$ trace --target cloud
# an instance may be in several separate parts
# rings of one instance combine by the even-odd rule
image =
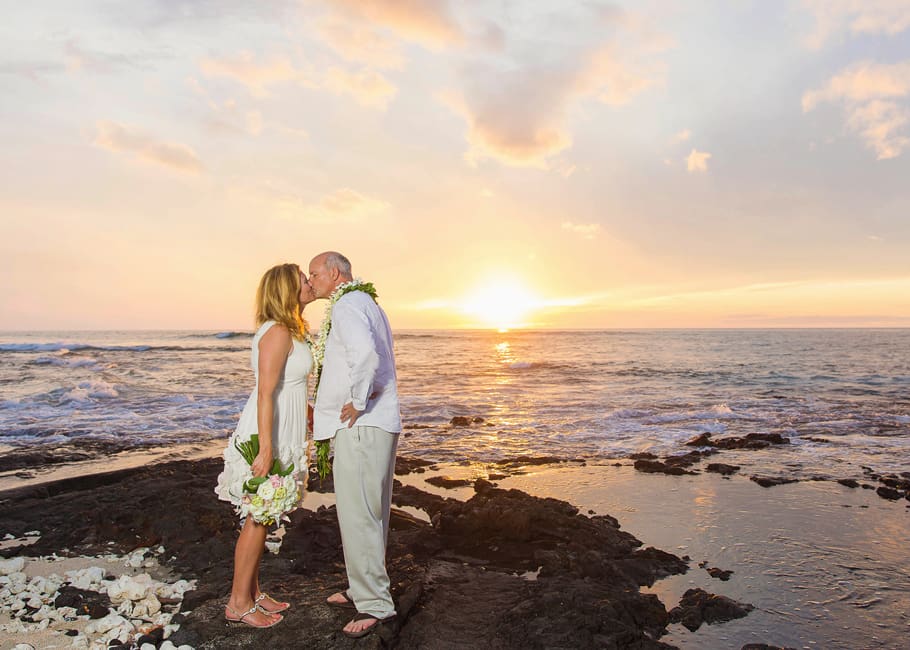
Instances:
[[[453,15],[452,8],[447,0],[334,0],[332,6],[346,12],[350,16],[355,16],[367,21],[390,29],[403,37],[434,48],[461,42],[465,36],[461,27]]]
[[[384,36],[373,25],[344,19],[336,15],[326,17],[318,26],[317,30],[322,40],[335,52],[349,61],[384,69],[400,69],[404,63],[404,57],[397,43]]]
[[[662,64],[652,64],[648,66],[635,65],[623,58],[618,47],[609,46],[599,50],[592,55],[586,69],[581,74],[578,85],[579,91],[585,95],[587,90],[596,95],[603,103],[616,106],[627,104],[638,94],[662,81],[664,73]]]
[[[64,58],[68,69],[72,71],[86,71],[100,73],[109,73],[121,68],[139,68],[146,67],[153,57],[146,55],[99,52],[82,46],[76,39],[69,39],[64,46]]]
[[[199,173],[203,169],[200,159],[192,148],[179,143],[160,141],[134,128],[109,121],[99,121],[96,125],[97,133],[94,141],[95,145],[113,152],[132,154],[135,158],[167,167],[179,171],[189,173]]]
[[[556,22],[548,11],[527,19],[532,25],[524,32],[510,34],[509,49],[496,56],[476,57],[467,60],[460,69],[461,88],[440,94],[439,99],[465,121],[468,149],[464,158],[471,164],[490,158],[506,165],[551,169],[550,158],[571,147],[573,139],[569,126],[570,113],[576,104],[585,100],[596,100],[612,106],[625,105],[649,88],[662,83],[664,64],[650,59],[653,43],[642,45],[638,22],[634,29],[613,25],[609,31],[584,29],[593,19],[590,7],[581,5]],[[565,47],[541,49],[540,37],[547,42],[562,43]],[[605,33],[611,42],[603,43]],[[534,30],[543,32],[538,39]]]
[[[296,68],[292,62],[285,57],[277,57],[262,63],[256,62],[252,53],[245,51],[232,58],[205,58],[200,63],[200,69],[206,76],[228,78],[241,83],[256,97],[264,97],[268,95],[268,88],[273,85],[292,81],[311,87],[315,85],[310,74]]]
[[[55,52],[53,61],[8,62],[0,64],[0,74],[9,74],[26,77],[35,81],[44,75],[64,73],[68,71],[75,72],[111,73],[121,68],[143,68],[154,58],[148,55],[97,52],[84,47],[76,39],[70,39],[63,43],[62,55]]]
[[[299,216],[311,223],[359,222],[385,213],[391,206],[383,200],[363,195],[349,188],[343,188],[321,198],[317,203],[301,205],[298,201],[289,201],[285,198],[283,207],[288,217]]]
[[[812,111],[819,103],[840,100],[856,103],[877,99],[904,97],[910,94],[910,61],[893,64],[878,64],[867,60],[849,66],[832,78],[823,88],[806,92],[801,100],[804,112]]]
[[[910,2],[906,0],[802,0],[802,6],[813,15],[816,21],[815,31],[806,40],[807,45],[814,49],[820,48],[829,40],[847,31],[852,35],[867,34],[885,34],[891,36],[898,34],[910,28]]]
[[[21,61],[17,62],[6,62],[0,63],[0,75],[11,75],[24,77],[36,82],[44,75],[61,73],[66,70],[65,65],[49,62],[29,61]]]
[[[684,129],[674,135],[673,141],[678,143],[688,141],[691,137],[691,131],[688,129]]]
[[[335,66],[327,70],[325,84],[328,89],[336,93],[350,95],[362,105],[375,108],[385,109],[397,92],[397,87],[386,79],[383,75],[373,70],[365,69],[354,72]]]
[[[879,160],[897,157],[910,145],[910,138],[906,135],[910,117],[907,99],[910,95],[910,60],[893,64],[881,64],[865,61],[849,66],[829,80],[823,87],[806,92],[802,99],[803,112],[810,112],[822,103],[841,103],[844,108],[847,128],[861,137],[869,148],[874,150]]]
[[[697,149],[693,148],[690,153],[685,159],[688,172],[692,173],[699,172],[707,172],[708,168],[708,164],[707,162],[712,156],[712,154],[705,152],[699,152]]]
[[[577,224],[570,222],[562,222],[562,229],[569,231],[582,236],[588,240],[593,240],[601,228],[600,224],[593,223],[587,224]]]

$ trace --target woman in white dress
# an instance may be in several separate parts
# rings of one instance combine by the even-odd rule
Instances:
[[[256,387],[245,406],[224,453],[225,467],[219,477],[215,491],[219,498],[239,506],[245,481],[254,476],[267,476],[276,457],[286,469],[292,462],[305,477],[307,472],[306,437],[308,416],[307,378],[312,369],[312,356],[305,339],[307,331],[302,316],[303,308],[316,298],[304,275],[297,264],[283,264],[269,269],[261,279],[256,295],[256,322],[258,329],[252,340],[252,365],[256,378]],[[259,588],[259,564],[264,551],[267,528],[248,517],[243,524],[235,550],[235,563],[231,595],[225,611],[227,621],[258,627],[271,627],[284,619],[280,612],[289,608],[290,604],[274,600]],[[248,440],[259,432],[260,452],[250,467],[235,447],[235,443]]]

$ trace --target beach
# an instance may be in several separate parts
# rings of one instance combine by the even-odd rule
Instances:
[[[680,647],[900,648],[908,632],[910,581],[905,543],[910,531],[910,404],[906,399],[908,330],[681,331],[480,332],[414,331],[395,335],[403,415],[389,557],[401,628],[359,643],[415,647]],[[272,631],[228,629],[223,622],[237,522],[231,508],[213,496],[222,451],[251,388],[248,332],[43,332],[6,335],[0,342],[0,382],[5,389],[0,416],[0,537],[4,566],[0,650],[25,641],[37,647],[105,644],[115,636],[132,642],[152,631],[159,647],[282,647],[281,638],[307,639],[307,647],[345,647],[344,614],[324,606],[324,597],[345,584],[331,481],[315,483],[263,565],[268,589],[296,604],[290,617]]]
[[[910,578],[905,567],[910,501],[881,498],[874,489],[851,488],[833,481],[802,481],[766,488],[744,476],[706,472],[704,461],[689,466],[685,476],[636,470],[634,460],[604,464],[524,456],[490,463],[435,464],[401,456],[398,463],[388,563],[401,626],[358,644],[339,634],[346,617],[322,601],[345,583],[331,483],[315,481],[303,508],[293,513],[277,555],[267,555],[262,568],[265,587],[295,605],[287,619],[272,630],[231,629],[221,619],[229,585],[236,520],[230,507],[214,498],[210,490],[221,464],[217,455],[191,460],[163,460],[117,470],[25,484],[0,494],[1,533],[17,539],[38,532],[28,544],[2,550],[6,558],[59,556],[128,558],[137,551],[166,582],[186,581],[194,587],[183,594],[167,635],[174,647],[286,647],[287,639],[305,640],[303,647],[472,647],[735,648],[750,647],[901,648],[910,622]],[[698,617],[714,610],[702,603],[684,615],[676,607],[690,588],[724,599],[726,620],[700,624]],[[0,636],[0,649],[26,641],[37,647],[71,647],[71,638],[45,630]],[[87,625],[74,621],[50,626],[63,632]]]

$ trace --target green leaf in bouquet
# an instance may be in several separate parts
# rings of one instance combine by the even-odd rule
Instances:
[[[253,477],[245,482],[243,486],[244,491],[248,493],[255,494],[261,484],[267,480],[267,477]]]
[[[329,456],[330,455],[331,445],[329,440],[319,440],[315,442],[317,460],[317,468],[320,479],[325,479],[331,472],[331,464]]]
[[[259,438],[258,434],[253,434],[249,440],[239,443],[235,441],[235,447],[248,464],[252,465],[254,460],[259,453]]]

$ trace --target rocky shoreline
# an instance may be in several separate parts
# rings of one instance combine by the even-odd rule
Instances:
[[[272,630],[228,629],[223,620],[237,523],[231,507],[215,499],[211,489],[221,468],[221,458],[167,462],[40,483],[0,492],[0,536],[13,541],[1,550],[0,595],[7,618],[0,618],[0,632],[29,634],[42,626],[70,634],[56,647],[129,647],[160,648],[279,647],[289,638],[306,641],[306,647],[665,648],[674,647],[660,640],[672,622],[690,629],[747,615],[753,607],[700,589],[688,590],[677,605],[640,591],[663,577],[688,572],[691,559],[642,545],[611,516],[580,513],[571,503],[498,488],[495,482],[541,466],[586,465],[586,459],[520,456],[485,464],[481,476],[442,476],[436,463],[400,456],[395,471],[406,483],[396,480],[388,565],[399,612],[398,624],[357,643],[339,634],[346,615],[325,605],[325,595],[344,587],[343,559],[334,506],[294,512],[278,554],[264,560],[263,579],[269,590],[296,605],[283,623]],[[775,450],[791,443],[784,435],[755,433],[740,437],[713,437],[705,432],[689,441],[687,452],[660,457],[644,452],[628,458],[637,472],[675,476],[714,472],[728,479],[743,467],[715,461],[727,450]],[[888,501],[910,500],[910,474],[880,474],[865,466],[862,476],[846,478],[825,476],[753,475],[749,479],[764,488],[802,480],[832,481],[849,488],[867,488]],[[72,572],[49,579],[26,581],[18,559],[76,557],[138,563],[131,576]],[[34,476],[32,469],[80,461],[105,449],[50,447],[14,450],[4,455],[4,469]],[[169,585],[135,573],[158,562],[180,582]],[[702,563],[698,567],[722,582],[734,572]],[[333,492],[332,478],[310,481],[310,492]],[[451,489],[467,500],[446,498]]]
[[[155,647],[238,648],[286,647],[288,638],[309,648],[381,647],[419,648],[672,648],[659,640],[672,620],[696,626],[746,615],[751,606],[705,592],[688,594],[678,606],[639,590],[663,577],[688,571],[690,559],[643,545],[612,517],[586,515],[562,500],[533,497],[518,490],[504,490],[483,479],[472,480],[474,496],[463,502],[396,481],[388,566],[399,613],[398,622],[361,641],[348,640],[339,631],[350,614],[325,606],[324,597],[344,586],[343,558],[334,507],[295,511],[278,553],[263,560],[263,584],[274,594],[295,604],[283,623],[272,629],[229,628],[223,621],[223,608],[229,587],[237,522],[231,507],[215,498],[211,490],[222,461],[214,458],[199,461],[176,461],[0,492],[0,533],[18,537],[36,529],[43,531],[34,543],[0,551],[5,558],[134,553],[159,548],[161,565],[196,587],[169,601],[171,627],[151,625],[117,640],[139,647],[139,638]],[[69,606],[99,618],[118,614],[106,581],[107,600],[62,583],[54,600],[67,595]],[[517,458],[500,464],[494,476],[559,459]],[[424,470],[427,461],[399,458],[398,476]],[[27,626],[37,610],[26,605],[20,621]],[[430,521],[407,513],[417,507]],[[313,488],[331,491],[330,480]]]

